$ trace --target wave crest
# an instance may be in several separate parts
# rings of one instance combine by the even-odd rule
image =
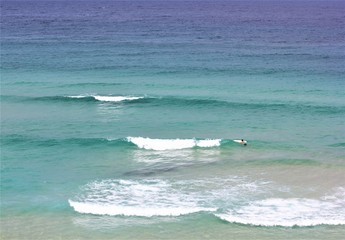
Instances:
[[[140,148],[150,150],[174,150],[190,148],[197,147],[207,148],[212,147],[217,147],[221,145],[221,139],[200,139],[202,140],[194,139],[155,139],[140,137],[127,137],[127,141],[132,143],[136,145]]]
[[[83,99],[92,98],[98,101],[105,102],[114,102],[131,101],[136,100],[144,98],[144,97],[123,96],[110,96],[92,95],[88,96],[84,95],[78,95],[74,96],[67,96],[67,98],[78,99]]]

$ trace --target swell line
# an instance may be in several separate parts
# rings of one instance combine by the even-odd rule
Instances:
[[[209,148],[226,146],[238,144],[231,140],[223,139],[202,139],[198,138],[182,139],[156,139],[144,137],[140,137],[110,138],[70,138],[60,139],[48,138],[32,137],[21,135],[14,134],[1,137],[1,142],[4,146],[7,145],[35,145],[49,147],[53,146],[66,145],[90,146],[103,145],[107,145],[115,147],[133,148],[134,147],[138,149],[159,151],[172,150],[186,149],[191,148]]]
[[[9,135],[1,137],[1,141],[3,145],[34,145],[47,147],[65,145],[92,146],[100,145],[125,146],[130,146],[132,145],[123,139],[119,139],[95,138],[71,138],[57,139],[51,138],[35,137],[13,134],[14,135]]]
[[[28,102],[32,101],[37,102],[67,102],[72,103],[103,102],[115,103],[126,102],[135,101],[140,100],[145,98],[141,96],[125,96],[119,95],[115,96],[107,95],[80,95],[58,96],[43,96],[39,97],[21,96],[1,95],[1,99],[6,101],[23,102]]]
[[[345,113],[345,106],[341,106],[319,105],[303,103],[283,102],[279,103],[265,102],[242,102],[228,101],[213,99],[191,98],[168,96],[164,97],[146,96],[104,95],[80,95],[58,96],[53,96],[31,97],[21,96],[1,95],[1,101],[17,101],[21,102],[30,101],[53,102],[78,103],[111,103],[115,104],[122,103],[148,104],[153,107],[180,107],[187,108],[185,107],[212,108],[236,109],[251,110],[266,110],[275,111],[280,110],[298,112],[313,112],[321,114],[334,114]]]

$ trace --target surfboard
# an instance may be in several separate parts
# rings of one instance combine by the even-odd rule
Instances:
[[[233,140],[234,142],[243,144],[247,144],[247,142],[245,139],[242,143],[242,140],[241,140],[235,139],[237,140]]]

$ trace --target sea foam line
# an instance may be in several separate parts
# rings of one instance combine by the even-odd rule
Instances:
[[[140,137],[126,137],[127,141],[132,143],[136,145],[140,148],[150,150],[174,150],[191,148],[196,147],[208,148],[213,147],[217,147],[221,145],[221,143],[222,139],[200,139],[202,140],[194,139],[155,139]]]
[[[92,95],[88,95],[90,96],[84,95],[76,95],[74,96],[66,96],[69,98],[77,98],[75,99],[87,98],[91,97],[98,101],[107,102],[114,102],[129,101],[136,100],[144,98],[145,97],[141,97],[125,96],[110,96]]]
[[[169,206],[163,207],[146,207],[124,206],[119,206],[108,204],[91,203],[87,203],[77,202],[69,200],[70,206],[77,212],[81,213],[99,215],[122,216],[137,216],[142,217],[165,216],[179,216],[204,211],[214,211],[217,210],[213,208],[191,207],[173,207]]]
[[[84,187],[81,195],[75,200],[69,200],[69,204],[76,212],[89,214],[102,215],[113,215],[149,217],[158,216],[179,216],[204,211],[215,211],[215,208],[200,205],[201,199],[190,192],[180,191],[173,183],[162,180],[144,180],[140,181],[126,180],[103,180],[88,184]]]
[[[300,198],[284,198],[253,199],[259,193],[266,192],[269,187],[266,182],[250,182],[244,178],[231,178],[227,179],[215,178],[203,179],[172,181],[155,179],[139,180],[104,180],[92,182],[84,186],[80,195],[69,201],[70,206],[77,212],[85,214],[121,216],[138,216],[143,217],[166,216],[178,216],[201,212],[212,214],[227,222],[248,225],[271,227],[277,226],[286,227],[298,226],[303,227],[322,225],[345,225],[345,188],[335,188],[332,193],[318,199]],[[252,199],[244,202],[238,199]]]
[[[343,201],[342,203],[331,201],[324,201],[315,199],[297,198],[287,198],[289,199],[276,198],[264,199],[266,200],[255,201],[245,206],[235,209],[229,209],[226,213],[214,214],[218,217],[228,222],[248,225],[272,227],[274,226],[289,227],[297,226],[302,227],[322,225],[345,225],[345,206]]]

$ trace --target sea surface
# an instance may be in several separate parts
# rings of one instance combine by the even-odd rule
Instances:
[[[345,1],[156,1],[1,1],[1,239],[273,239],[343,239],[345,233]],[[236,143],[236,139],[247,139],[247,146]]]

